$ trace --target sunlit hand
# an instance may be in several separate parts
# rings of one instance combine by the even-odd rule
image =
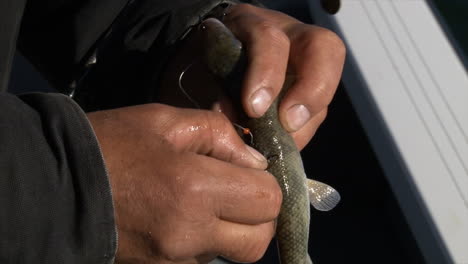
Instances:
[[[245,4],[240,4],[231,7],[223,21],[243,43],[248,52],[249,64],[242,94],[242,103],[247,114],[251,117],[258,117],[264,114],[274,98],[279,94],[287,73],[295,77],[295,83],[284,97],[280,106],[280,118],[284,127],[291,133],[296,142],[297,146],[301,149],[308,143],[326,116],[328,106],[335,92],[341,76],[345,55],[345,48],[343,42],[335,33],[320,27],[305,24],[285,14]]]
[[[252,262],[258,260],[264,253],[274,233],[274,220],[279,212],[282,198],[280,189],[273,176],[263,170],[268,166],[265,158],[242,142],[225,116],[211,111],[182,109],[158,104],[150,104],[88,114],[100,144],[112,187],[119,241],[116,259],[118,263],[205,263],[219,255],[241,262]]]

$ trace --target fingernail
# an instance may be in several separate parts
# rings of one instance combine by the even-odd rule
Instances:
[[[259,152],[253,148],[247,145],[246,144],[247,149],[252,155],[253,157],[261,162],[267,162],[266,158]]]
[[[271,93],[265,88],[262,88],[258,90],[251,96],[251,103],[252,109],[257,115],[261,116],[266,112],[268,108],[271,103],[272,99]]]
[[[309,110],[303,105],[295,105],[288,109],[287,113],[287,117],[288,127],[294,131],[296,131],[303,127],[311,117]]]

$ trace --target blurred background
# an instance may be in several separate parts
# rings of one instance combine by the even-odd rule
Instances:
[[[422,253],[401,210],[393,192],[370,144],[367,136],[344,88],[340,86],[330,107],[328,117],[321,127],[312,141],[302,153],[308,176],[327,183],[339,190],[343,200],[332,212],[319,212],[312,209],[310,238],[310,253],[315,263],[325,264],[348,263],[426,263]],[[458,53],[466,68],[465,53],[468,49],[468,0],[434,0],[429,2]],[[10,84],[10,92],[21,93],[31,91],[53,91],[44,80],[21,55],[17,54]],[[307,23],[313,23],[307,2],[302,0],[283,0],[279,1],[263,1],[267,6],[287,13]],[[263,263],[274,263],[275,251],[271,249]]]

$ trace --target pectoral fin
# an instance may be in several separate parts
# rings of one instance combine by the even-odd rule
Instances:
[[[310,202],[314,208],[320,211],[328,211],[334,208],[339,202],[341,198],[339,194],[335,189],[328,185],[318,181],[307,179],[307,184]]]

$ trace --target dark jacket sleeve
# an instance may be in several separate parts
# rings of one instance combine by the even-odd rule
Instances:
[[[196,24],[216,6],[223,4],[237,3],[237,0],[137,0],[131,1],[119,0],[78,1],[61,0],[68,3],[58,8],[45,8],[43,4],[37,4],[40,0],[31,0],[33,4],[28,3],[19,40],[20,50],[44,75],[60,92],[73,93],[75,98],[86,111],[92,111],[151,102],[155,102],[155,91],[159,85],[161,75],[167,62],[177,50],[177,42],[187,28]],[[96,62],[87,67],[91,61]]]
[[[95,137],[84,114],[78,105],[64,95],[56,94],[29,94],[18,97],[5,93],[0,93],[0,263],[112,263],[116,248],[116,237],[110,189],[101,155]]]
[[[31,94],[16,96],[7,93],[8,80],[25,2],[24,0],[6,0],[0,2],[0,263],[112,263],[116,249],[116,235],[110,187],[98,144],[86,116],[77,104],[67,97],[59,94]]]
[[[8,82],[12,55],[15,50],[16,30],[4,30],[6,26],[19,27],[20,19],[8,20],[4,15],[16,0],[4,0],[0,5],[0,39],[4,45],[0,45],[0,128],[0,263],[113,263],[117,243],[110,186],[96,138],[81,107],[67,96],[56,94],[41,94],[37,93],[15,96],[4,92]],[[93,98],[104,105],[99,109],[152,101],[151,90],[147,87],[152,87],[174,44],[187,28],[219,4],[220,0],[173,0],[169,1],[141,0],[130,1],[118,0],[77,1],[72,0],[29,0],[26,6],[18,39],[18,46],[20,50],[57,90],[67,93],[76,81],[86,79],[78,88],[95,93]],[[97,64],[90,70],[84,67],[92,54],[97,55]],[[10,13],[17,18],[22,14]]]

